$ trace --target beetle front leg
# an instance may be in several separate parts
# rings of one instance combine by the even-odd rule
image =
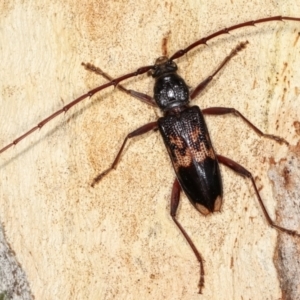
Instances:
[[[251,173],[243,167],[237,163],[230,159],[220,155],[217,155],[217,157],[218,161],[231,169],[237,173],[241,175],[250,179],[254,188],[257,198],[267,221],[271,227],[277,229],[277,230],[288,234],[294,236],[300,237],[300,234],[298,233],[294,230],[287,229],[278,225],[276,225],[272,219],[271,219],[261,198],[254,179]]]
[[[91,185],[93,187],[94,187],[96,183],[97,183],[113,169],[115,169],[116,168],[119,161],[127,140],[133,137],[141,135],[150,131],[150,130],[154,130],[157,129],[157,122],[151,122],[139,128],[128,134],[124,140],[122,145],[118,153],[111,166],[95,178],[94,179]]]
[[[209,108],[203,109],[202,112],[203,114],[212,115],[216,115],[233,114],[236,116],[240,117],[244,122],[254,130],[257,134],[266,138],[272,139],[281,144],[284,143],[289,146],[289,143],[284,139],[278,136],[264,133],[260,130],[246,118],[238,111],[237,110],[233,108],[221,107],[211,107]]]
[[[134,90],[126,89],[123,85],[119,84],[116,87],[120,90],[133,97],[134,97],[142,102],[154,107],[157,107],[157,105],[153,98],[146,94],[135,91]],[[103,77],[109,81],[113,81],[113,77],[112,77],[103,71],[98,67],[97,67],[90,63],[82,63],[86,70],[93,72]]]
[[[206,88],[206,87],[213,79],[223,68],[231,59],[241,51],[247,47],[248,41],[244,42],[242,42],[237,45],[231,52],[228,56],[226,56],[222,63],[219,66],[215,72],[209,76],[199,84],[191,91],[190,96],[191,100],[192,100],[199,95],[200,92]]]
[[[177,179],[175,179],[172,190],[170,214],[173,220],[185,238],[192,249],[200,265],[200,278],[198,286],[199,288],[199,294],[202,294],[202,290],[204,286],[204,273],[203,260],[199,252],[191,239],[179,222],[176,218],[176,214],[179,203],[180,197],[181,187]]]

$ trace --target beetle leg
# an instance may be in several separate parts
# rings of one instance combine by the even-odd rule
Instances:
[[[209,76],[204,80],[197,86],[193,90],[190,95],[191,100],[192,100],[197,96],[198,96],[201,91],[209,84],[216,74],[220,73],[219,72],[230,60],[232,58],[236,55],[241,51],[246,48],[246,46],[248,43],[248,41],[244,42],[242,42],[237,45],[231,52],[228,56],[227,55],[218,68],[213,74]]]
[[[122,91],[126,93],[131,96],[132,96],[145,103],[152,106],[157,107],[157,105],[153,98],[146,94],[142,93],[132,90],[126,89],[123,85],[119,84],[116,87]],[[113,79],[112,77],[107,74],[98,67],[97,67],[90,63],[82,63],[86,70],[91,71],[99,75],[100,75],[109,81],[112,81]]]
[[[177,179],[175,179],[172,190],[171,201],[171,205],[170,214],[173,220],[185,238],[192,249],[200,265],[200,278],[198,286],[199,288],[199,294],[202,294],[202,289],[204,286],[204,273],[203,260],[200,253],[199,252],[191,239],[179,222],[176,218],[176,214],[179,203],[180,197],[181,187]]]
[[[240,117],[249,126],[254,130],[257,134],[266,138],[272,139],[281,144],[284,143],[289,146],[289,143],[284,139],[278,136],[264,133],[260,130],[246,118],[238,111],[237,110],[233,108],[219,107],[211,107],[209,108],[203,109],[202,112],[203,114],[214,115],[234,114],[236,116]]]
[[[115,169],[116,168],[119,161],[127,140],[133,137],[141,135],[150,131],[151,130],[156,130],[157,128],[157,123],[156,121],[144,125],[141,127],[128,134],[124,140],[122,145],[118,153],[111,166],[96,177],[94,179],[91,185],[93,187],[94,187],[96,183],[97,183],[113,169]]]
[[[251,173],[243,167],[237,163],[230,159],[220,155],[217,155],[217,157],[218,161],[228,167],[242,176],[249,178],[252,182],[257,198],[267,221],[271,227],[277,229],[277,230],[288,234],[294,236],[300,237],[300,234],[298,233],[294,230],[287,229],[278,225],[276,225],[272,219],[271,219],[261,198],[254,179]]]

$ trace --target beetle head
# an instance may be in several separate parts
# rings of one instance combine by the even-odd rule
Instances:
[[[177,71],[178,68],[177,67],[176,63],[165,56],[160,56],[155,62],[153,70],[151,70],[151,74],[153,78],[157,78],[161,76],[162,75],[169,73],[173,73]]]

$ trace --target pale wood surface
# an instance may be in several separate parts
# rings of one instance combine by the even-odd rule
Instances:
[[[29,280],[35,299],[278,299],[283,297],[278,278],[286,275],[277,273],[277,233],[267,226],[250,183],[222,167],[224,183],[224,204],[221,213],[205,218],[195,211],[183,195],[179,218],[205,259],[205,287],[203,296],[197,295],[198,269],[195,257],[169,216],[169,200],[174,174],[159,134],[151,133],[132,142],[125,152],[119,167],[93,189],[89,186],[93,178],[110,164],[127,133],[144,124],[156,119],[159,112],[120,92],[110,88],[59,117],[0,157],[0,219],[5,229],[7,238]],[[106,80],[83,70],[80,62],[93,62],[114,77],[129,72],[143,65],[152,64],[162,53],[163,38],[167,39],[167,50],[169,54],[223,27],[250,20],[278,14],[300,17],[300,4],[295,1],[237,1],[213,0],[205,1],[51,1],[45,0],[42,5],[27,1],[10,1],[0,7],[1,70],[0,144],[5,145],[56,110]],[[238,42],[249,40],[249,46],[231,62],[195,103],[201,107],[218,106],[235,107],[264,131],[283,136],[294,146],[299,140],[299,124],[294,122],[300,119],[300,43],[297,39],[300,23],[288,22],[274,22],[252,28],[243,29],[210,42],[208,47],[201,47],[178,61],[180,73],[192,87],[211,73]],[[276,175],[268,173],[271,167],[277,175],[289,150],[293,150],[295,161],[299,155],[298,147],[288,148],[260,138],[235,117],[207,117],[212,139],[217,152],[235,160],[253,172],[265,203],[273,218],[279,200],[276,195]],[[127,81],[127,87],[151,94],[153,83],[147,76]],[[295,267],[300,257],[294,252],[291,262]],[[294,212],[299,215],[299,200],[296,196],[296,202]],[[300,230],[299,222],[295,222],[292,228]],[[288,186],[292,191],[299,182]],[[279,194],[285,200],[284,189]]]

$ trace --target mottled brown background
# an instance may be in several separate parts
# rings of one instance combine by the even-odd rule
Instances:
[[[93,189],[89,186],[93,178],[110,164],[127,133],[157,118],[159,112],[120,92],[109,88],[59,117],[0,157],[0,217],[6,236],[28,278],[35,299],[276,299],[292,297],[291,285],[280,286],[279,278],[286,275],[277,271],[278,249],[277,233],[267,226],[250,183],[227,169],[221,168],[224,181],[224,204],[221,213],[205,218],[195,211],[184,196],[180,205],[179,218],[205,259],[205,287],[203,296],[197,295],[198,267],[195,257],[169,216],[169,200],[174,174],[160,136],[155,132],[137,138],[126,149],[118,168]],[[0,4],[0,56],[1,60],[0,83],[0,144],[5,145],[56,110],[106,80],[84,70],[80,62],[93,62],[114,77],[129,72],[143,65],[151,64],[165,50],[170,54],[201,37],[227,26],[257,18],[280,14],[300,17],[300,4],[295,1],[229,1],[224,0],[198,1],[45,1],[41,4],[13,0]],[[283,136],[294,146],[299,140],[300,100],[300,44],[299,40],[300,22],[273,22],[268,24],[242,29],[216,39],[178,60],[180,73],[192,87],[211,73],[238,42],[249,40],[247,49],[235,57],[195,102],[201,107],[218,106],[235,107],[266,132]],[[295,200],[297,181],[283,188],[279,198],[275,190],[277,177],[267,172],[272,168],[282,182],[281,164],[288,164],[287,153],[293,149],[294,173],[288,173],[293,179],[299,171],[299,147],[289,148],[260,138],[239,120],[232,116],[207,118],[216,151],[235,160],[253,172],[262,196],[273,218],[280,198],[286,200],[285,190],[290,189]],[[151,94],[153,83],[147,76],[126,81],[127,87]],[[299,256],[293,253],[290,264],[297,268]],[[285,225],[300,230],[300,221]],[[292,210],[299,215],[299,201]],[[299,269],[292,278],[298,281]]]

